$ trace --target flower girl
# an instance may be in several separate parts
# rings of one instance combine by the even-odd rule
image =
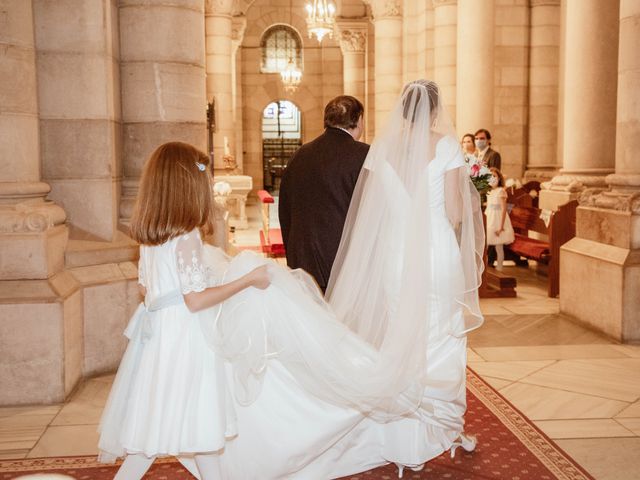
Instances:
[[[235,434],[234,421],[226,405],[228,396],[223,362],[206,343],[199,324],[200,312],[249,287],[264,289],[269,285],[269,277],[264,265],[228,283],[208,288],[206,267],[203,263],[200,230],[210,231],[210,214],[213,206],[208,157],[190,145],[175,142],[162,145],[153,154],[145,166],[131,226],[132,237],[140,243],[139,284],[145,300],[133,317],[125,333],[130,341],[121,363],[101,420],[99,445],[102,461],[113,461],[117,457],[126,457],[115,478],[129,480],[141,478],[158,455],[194,455],[200,477],[207,480],[220,478],[219,458],[215,453],[224,447],[226,438]]]
[[[505,180],[499,169],[490,167],[491,177],[488,182],[492,189],[487,196],[486,216],[487,220],[487,245],[495,246],[497,257],[496,269],[500,272],[503,268],[504,256],[504,245],[513,243],[514,239],[514,233],[507,210],[507,193],[505,190]]]

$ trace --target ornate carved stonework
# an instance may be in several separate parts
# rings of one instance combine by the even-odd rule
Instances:
[[[361,30],[341,29],[340,36],[339,35],[340,45],[343,53],[364,53],[366,48],[366,40],[367,34],[366,30]]]
[[[635,192],[625,193],[609,191],[604,191],[600,189],[586,189],[579,198],[580,205],[585,206],[590,206],[607,209],[621,211],[630,212],[636,215],[640,215],[640,192]]]
[[[402,16],[402,4],[401,0],[363,0],[365,4],[370,5],[374,19]]]
[[[210,15],[214,14],[221,15],[231,15],[233,11],[236,2],[233,0],[205,0],[205,13]]]
[[[579,192],[587,188],[601,188],[603,189],[607,187],[605,176],[587,175],[564,175],[555,176],[551,182],[548,189],[557,191],[574,192]]]
[[[59,224],[64,223],[66,215],[63,209],[52,202],[48,201],[41,202],[28,202],[12,205],[0,206],[0,233],[26,233],[43,232]]]
[[[245,16],[234,16],[232,19],[232,40],[234,51],[241,45],[243,40],[246,27],[247,21]]]

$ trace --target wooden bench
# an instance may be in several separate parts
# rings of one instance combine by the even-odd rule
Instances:
[[[505,188],[507,195],[507,203],[508,205],[538,208],[538,203],[540,188],[540,182],[536,181],[530,181],[518,188],[512,187]],[[533,196],[531,194],[532,190],[537,193]]]
[[[509,251],[519,257],[524,257],[536,261],[540,264],[548,265],[548,297],[556,297],[559,293],[559,255],[561,246],[575,236],[575,230],[577,201],[575,200],[559,207],[558,211],[549,213],[550,217],[548,225],[540,218],[542,211],[538,208],[515,205],[511,210],[509,216],[515,232],[515,241],[511,244],[506,246],[505,251]],[[546,239],[538,239],[530,237],[530,232],[536,232],[546,236]]]
[[[270,228],[270,212],[269,214],[270,205],[274,204],[274,198],[265,190],[259,190],[257,194],[261,204],[262,228],[260,232],[260,240],[262,252],[271,257],[281,257],[285,256],[285,252],[281,229],[274,229]]]

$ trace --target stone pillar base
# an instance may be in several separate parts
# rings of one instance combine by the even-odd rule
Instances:
[[[628,211],[620,211],[589,207],[579,207],[576,214],[577,236],[561,247],[560,264],[560,310],[620,342],[640,342],[640,258],[640,216]]]
[[[82,376],[83,346],[83,319],[82,310],[83,296],[78,283],[65,271],[45,280],[0,281],[0,337],[2,341],[0,351],[0,405],[39,404],[59,403],[65,400]]]
[[[580,192],[549,190],[541,190],[539,196],[539,209],[557,211],[559,207],[571,201],[579,198]]]
[[[554,176],[558,175],[558,167],[554,166],[552,167],[542,167],[538,168],[534,167],[526,170],[523,179],[523,183],[531,181],[547,182],[552,180]]]
[[[59,225],[42,231],[25,231],[10,233],[0,233],[0,280],[39,279],[46,279],[63,269],[65,249],[68,241],[68,228],[64,225]]]

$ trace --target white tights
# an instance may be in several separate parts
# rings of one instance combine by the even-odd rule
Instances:
[[[188,471],[199,480],[220,480],[221,476],[219,457],[217,454],[197,454],[193,457],[178,457],[178,459]],[[128,454],[113,480],[140,480],[153,463],[155,457],[150,458],[140,454]]]
[[[504,254],[504,248],[503,244],[499,244],[495,246],[497,257],[496,266],[496,270],[501,271],[503,270],[503,264],[505,255]]]

